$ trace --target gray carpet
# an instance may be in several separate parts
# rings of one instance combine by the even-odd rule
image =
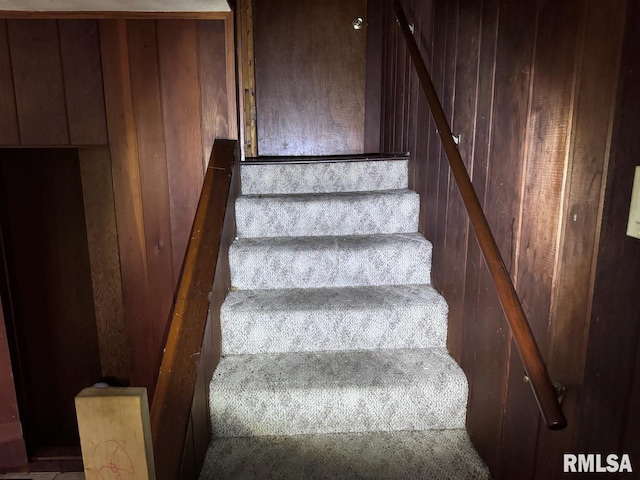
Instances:
[[[212,443],[207,455],[207,460],[201,474],[201,480],[235,480],[268,479],[295,480],[345,479],[415,480],[420,479],[443,480],[485,480],[490,478],[486,467],[473,448],[464,429],[398,432],[373,432],[349,434],[334,434],[267,437],[240,437],[219,439]]]
[[[418,231],[419,197],[407,189],[407,160],[301,164],[242,165],[242,195],[236,203],[238,235],[229,252],[233,288],[221,308],[222,357],[210,383],[210,408],[214,439],[201,475],[201,479],[284,478],[308,479],[325,478],[489,478],[488,471],[475,452],[464,430],[468,390],[465,375],[446,350],[447,302],[430,286],[431,245]]]

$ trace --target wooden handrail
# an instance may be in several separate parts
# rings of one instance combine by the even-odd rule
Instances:
[[[539,409],[548,428],[554,430],[566,428],[566,420],[559,403],[555,389],[550,380],[545,364],[501,255],[458,149],[454,141],[450,127],[420,52],[400,3],[396,0],[394,4],[394,9],[424,93],[426,97],[452,171],[486,263],[493,279],[501,305],[509,324]]]
[[[237,142],[230,140],[216,140],[213,147],[178,284],[175,302],[171,313],[169,329],[151,408],[151,428],[157,478],[171,480],[179,478],[200,356],[208,313],[212,288],[220,246],[234,163],[236,159]]]

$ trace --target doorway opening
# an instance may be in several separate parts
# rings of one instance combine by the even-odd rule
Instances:
[[[3,246],[0,257],[0,287],[24,438],[30,462],[73,461],[82,467],[74,398],[83,388],[91,386],[108,375],[116,377],[119,384],[127,384],[128,360],[124,330],[118,324],[118,308],[110,303],[122,303],[118,277],[116,289],[112,277],[119,274],[115,221],[106,222],[114,229],[108,234],[95,232],[97,223],[100,228],[107,226],[103,217],[113,213],[113,195],[103,195],[96,183],[111,184],[108,148],[79,149],[73,148],[0,148],[0,232]],[[115,325],[105,325],[105,307],[114,321]],[[105,204],[96,208],[95,201]]]

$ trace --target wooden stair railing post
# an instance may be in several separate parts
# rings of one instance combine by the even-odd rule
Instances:
[[[454,141],[450,127],[420,52],[400,3],[396,0],[394,4],[394,9],[424,93],[426,97],[447,157],[486,263],[493,279],[501,305],[509,324],[539,409],[548,428],[556,431],[566,427],[566,421],[539,349],[501,255],[458,149]]]

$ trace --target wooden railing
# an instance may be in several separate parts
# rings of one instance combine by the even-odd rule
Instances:
[[[420,52],[400,3],[396,0],[394,4],[394,9],[424,93],[426,97],[452,171],[485,260],[495,284],[500,302],[509,324],[539,409],[548,428],[554,430],[565,428],[566,422],[555,388],[551,382],[542,357],[514,287],[504,263],[459,151],[454,141],[450,127]]]
[[[157,478],[171,480],[179,478],[197,375],[216,267],[221,245],[222,233],[227,207],[234,164],[237,160],[237,142],[229,140],[216,140],[213,147],[194,221],[178,285],[160,370],[151,407],[151,431]]]

